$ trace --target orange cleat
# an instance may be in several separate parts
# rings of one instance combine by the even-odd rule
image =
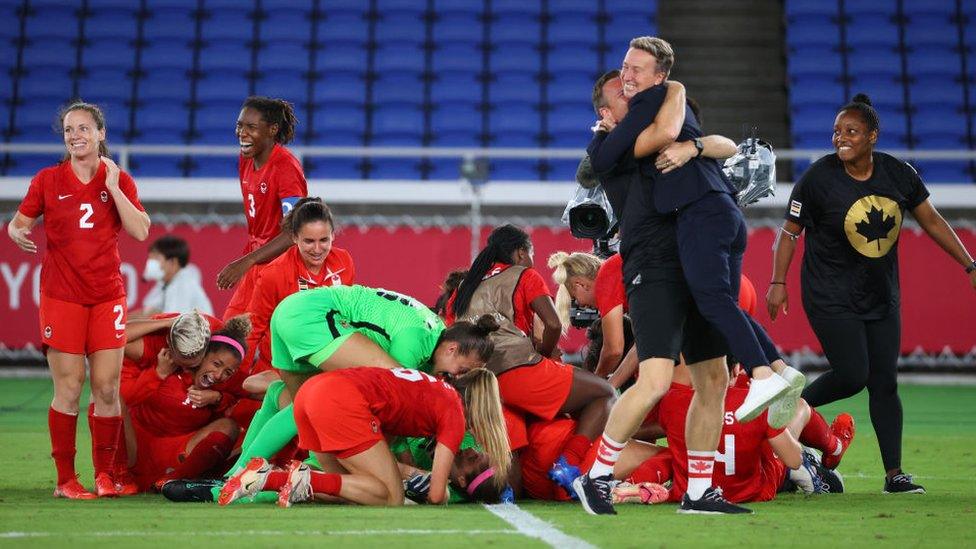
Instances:
[[[113,498],[118,496],[115,483],[110,474],[106,473],[99,473],[95,478],[95,488],[97,496],[101,498],[104,497],[109,497]]]
[[[127,470],[123,471],[117,471],[115,475],[115,488],[118,496],[131,496],[139,493],[138,485],[136,483],[131,473]]]
[[[835,418],[831,425],[831,432],[841,440],[841,449],[837,454],[826,453],[822,456],[821,461],[823,466],[829,469],[835,469],[839,464],[844,454],[852,442],[855,435],[855,423],[853,418],[850,414],[842,413]]]
[[[57,486],[54,491],[54,497],[81,500],[88,500],[97,499],[96,495],[86,490],[77,479],[72,479],[62,484]]]
[[[663,486],[659,484],[648,482],[643,482],[636,484],[622,482],[613,488],[612,493],[612,504],[631,503],[654,504],[666,502],[669,496],[669,490]]]
[[[228,479],[220,491],[218,498],[218,504],[222,506],[228,505],[238,499],[255,495],[263,489],[268,475],[273,469],[265,458],[255,457],[250,460],[245,467]]]

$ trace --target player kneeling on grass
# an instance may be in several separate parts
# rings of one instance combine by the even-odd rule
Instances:
[[[151,366],[143,369],[133,363],[127,363],[123,369],[121,391],[132,424],[137,458],[133,470],[140,491],[145,491],[154,485],[158,489],[169,479],[199,477],[223,461],[229,455],[239,431],[237,424],[222,414],[234,398],[212,388],[233,377],[245,353],[244,342],[251,324],[245,315],[228,320],[223,329],[210,336],[205,352],[199,361],[188,360],[184,357],[175,358],[173,349],[162,348]],[[201,330],[208,326],[202,321]]]
[[[437,440],[427,501],[438,504],[446,502],[449,477],[466,428],[485,450],[493,472],[492,481],[503,487],[511,462],[495,376],[487,370],[477,369],[459,378],[457,382],[463,397],[450,385],[422,372],[404,369],[354,368],[324,373],[309,379],[298,392],[294,405],[294,413],[299,433],[299,445],[313,453],[327,472],[313,472],[305,465],[294,462],[287,472],[274,473],[263,458],[254,458],[243,470],[228,480],[220,494],[219,503],[224,505],[264,489],[279,490],[279,502],[284,505],[322,495],[364,505],[402,505],[405,500],[402,476],[385,437],[393,436],[416,436],[433,437]]]

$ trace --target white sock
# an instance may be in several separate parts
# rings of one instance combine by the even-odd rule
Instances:
[[[692,500],[696,500],[700,499],[706,490],[712,486],[712,476],[714,464],[714,451],[692,451],[688,450],[688,482],[687,495]]]
[[[619,456],[625,445],[610,438],[604,433],[601,437],[598,448],[596,458],[588,474],[591,479],[613,474],[613,468]]]

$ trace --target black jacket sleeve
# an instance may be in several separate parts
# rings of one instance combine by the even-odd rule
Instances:
[[[601,131],[596,133],[587,149],[593,169],[598,175],[604,175],[612,171],[626,154],[633,149],[637,138],[643,130],[653,123],[655,117],[663,104],[666,93],[666,85],[658,85],[638,94],[631,100],[628,113],[609,134]]]

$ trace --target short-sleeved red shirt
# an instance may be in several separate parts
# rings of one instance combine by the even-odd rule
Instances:
[[[326,286],[353,285],[355,276],[355,269],[352,257],[345,249],[333,246],[326,258],[325,263],[318,275],[308,272],[297,248],[293,246],[280,256],[266,265],[259,274],[248,309],[252,324],[252,330],[247,340],[248,354],[243,363],[246,368],[250,368],[255,352],[260,351],[261,361],[266,367],[255,368],[256,372],[270,369],[271,350],[268,326],[275,307],[286,297],[298,291]]]
[[[597,308],[601,317],[605,316],[616,307],[622,305],[625,313],[629,310],[626,298],[626,294],[622,272],[622,256],[618,253],[607,259],[601,266],[595,280],[593,290]]]
[[[120,271],[121,261],[118,249],[118,235],[122,227],[121,218],[106,185],[106,166],[101,163],[93,179],[86,184],[80,181],[72,169],[70,160],[42,170],[33,178],[26,196],[18,209],[21,214],[30,218],[42,217],[47,244],[41,270],[41,291],[44,295],[64,301],[85,305],[92,305],[117,299],[126,295],[125,288]],[[129,174],[121,172],[119,176],[119,188],[137,209],[145,211],[138,199],[135,183]]]
[[[370,411],[379,421],[381,431],[386,435],[426,437],[433,437],[454,452],[458,451],[465,432],[465,416],[459,393],[452,387],[435,377],[417,370],[374,368],[353,368],[333,371],[310,379],[305,385],[312,387],[321,379],[330,376],[344,377],[355,385],[369,405]]]
[[[287,148],[279,144],[275,144],[267,163],[256,171],[253,159],[239,157],[239,177],[248,232],[248,241],[243,253],[249,253],[263,245],[279,234],[282,212],[281,200],[285,198],[308,196],[307,183],[300,162]]]
[[[725,496],[729,501],[738,502],[755,500],[762,489],[762,457],[769,447],[768,440],[782,433],[783,429],[774,429],[768,425],[767,412],[747,423],[741,424],[734,417],[734,411],[743,403],[748,392],[748,386],[738,383],[726,392],[723,428],[714,465],[713,485],[722,488]],[[678,501],[687,489],[688,479],[687,448],[685,438],[685,424],[687,414],[694,392],[690,386],[673,383],[669,391],[656,408],[658,421],[666,433],[669,447],[675,459],[671,499]]]
[[[552,296],[541,274],[533,268],[526,268],[522,274],[517,284],[513,297],[513,309],[515,313],[514,318],[510,320],[527,335],[532,335],[534,312],[531,307],[532,301],[541,296]],[[453,310],[453,306],[456,296],[456,290],[448,300],[445,322],[448,326],[453,324],[456,318]],[[494,263],[484,277],[483,280],[499,274],[512,266],[504,263]]]

